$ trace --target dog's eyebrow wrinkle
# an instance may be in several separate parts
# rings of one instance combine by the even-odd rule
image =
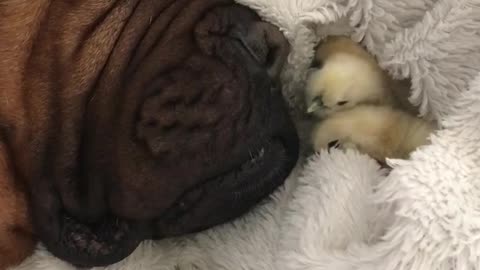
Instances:
[[[83,50],[83,47],[88,43],[95,34],[97,34],[96,32],[103,24],[108,18],[111,14],[113,10],[119,7],[121,1],[114,1],[112,4],[105,8],[105,10],[99,14],[97,18],[95,18],[91,24],[86,27],[86,28],[81,35],[80,41],[77,45],[74,50],[74,55],[76,55]]]

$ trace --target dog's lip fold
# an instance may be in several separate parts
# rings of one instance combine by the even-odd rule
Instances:
[[[133,222],[113,217],[106,217],[102,220],[93,224],[86,225],[73,218],[63,211],[58,217],[57,224],[61,229],[57,235],[52,235],[47,241],[43,241],[44,245],[54,254],[58,257],[78,267],[83,267],[106,266],[118,262],[131,254],[139,244],[143,240],[148,236],[144,235],[149,231],[146,225],[137,222]]]
[[[296,159],[290,158],[298,155],[298,145],[289,138],[274,137],[256,150],[249,159],[234,169],[187,191],[159,218],[155,220],[155,228],[161,233],[153,236],[157,238],[170,237],[204,230],[216,224],[220,224],[235,217],[243,214],[272,192],[285,181],[289,173],[296,163]],[[195,224],[194,220],[201,220],[209,214],[201,211],[215,206],[220,214],[209,224]]]
[[[41,205],[31,206],[37,210],[32,212],[33,216],[32,219],[37,233],[41,238],[43,245],[53,254],[57,257],[70,263],[78,267],[83,267],[106,266],[118,262],[131,254],[142,240],[149,237],[149,231],[148,224],[120,219],[112,216],[105,217],[94,224],[84,224],[68,214],[65,210],[60,208],[56,198],[49,196],[49,198],[45,198],[45,203]]]
[[[85,224],[72,217],[62,210],[58,210],[59,215],[53,215],[49,222],[43,222],[40,232],[48,240],[43,242],[49,250],[57,256],[78,267],[91,267],[106,266],[120,261],[130,255],[143,240],[149,238],[157,239],[201,231],[217,224],[223,223],[246,212],[269,194],[284,182],[296,162],[296,158],[290,158],[298,155],[298,144],[294,137],[283,136],[273,138],[258,147],[247,160],[236,168],[223,175],[218,176],[184,193],[175,204],[160,217],[152,222],[131,221],[113,216],[106,217],[94,224]],[[219,219],[213,219],[211,224],[201,224],[197,226],[192,220],[202,220],[202,217],[209,214],[208,209],[214,207],[227,214],[219,215]],[[162,232],[153,235],[153,230]]]

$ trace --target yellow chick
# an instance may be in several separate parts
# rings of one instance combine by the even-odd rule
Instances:
[[[431,123],[400,110],[395,109],[389,106],[363,105],[359,105],[351,109],[338,112],[318,123],[313,129],[311,138],[314,150],[319,152],[321,149],[340,148],[344,149],[351,148],[364,153],[381,162],[385,162],[385,158],[396,158],[405,159],[409,157],[410,153],[418,147],[427,143],[429,136],[435,127]]]
[[[337,36],[327,38],[316,50],[315,60],[320,66],[308,75],[306,86],[305,99],[307,107],[307,113],[323,118],[335,112],[350,108],[362,103],[377,104],[391,104],[393,100],[391,92],[387,89],[386,85],[388,78],[386,74],[378,65],[374,57],[358,44],[346,37]]]

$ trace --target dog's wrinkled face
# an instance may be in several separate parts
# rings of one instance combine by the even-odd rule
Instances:
[[[278,76],[288,52],[288,44],[277,28],[264,22],[249,9],[224,0],[106,1],[51,1],[41,21],[25,68],[22,100],[28,109],[22,127],[13,125],[10,137],[19,172],[26,180],[29,188],[34,225],[41,239],[54,255],[80,266],[111,264],[126,257],[143,239],[169,237],[202,230],[227,221],[243,213],[282,184],[295,164],[298,154],[298,140],[277,84]]]

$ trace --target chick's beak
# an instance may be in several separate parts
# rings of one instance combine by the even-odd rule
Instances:
[[[322,100],[318,97],[317,97],[313,99],[310,105],[307,109],[307,113],[310,114],[321,109],[323,109],[324,106]]]

